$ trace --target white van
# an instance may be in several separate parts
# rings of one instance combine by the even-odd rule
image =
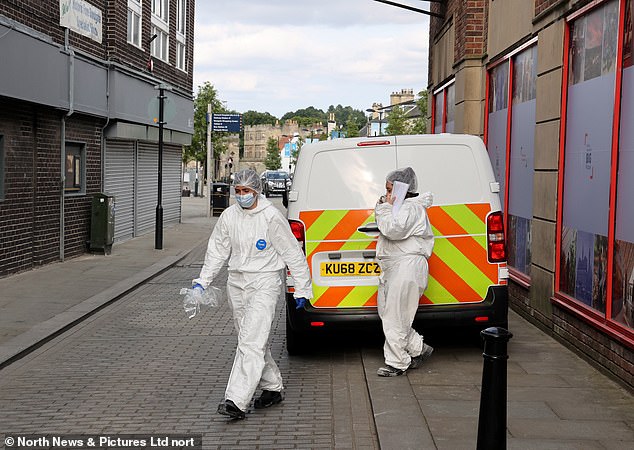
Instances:
[[[292,278],[287,278],[287,349],[291,354],[303,351],[308,333],[375,325],[380,323],[376,308],[379,267],[375,258],[378,229],[374,221],[374,207],[379,197],[385,193],[385,177],[392,170],[409,166],[417,173],[419,192],[432,191],[435,203],[427,210],[435,237],[435,247],[429,262],[429,285],[421,299],[416,319],[425,329],[447,326],[478,329],[494,326],[507,327],[508,306],[506,253],[499,190],[486,149],[481,139],[470,135],[438,134],[339,139],[309,144],[302,147],[296,166],[293,184],[288,194],[288,218],[293,233],[303,246],[312,275],[314,298],[301,309],[296,309],[292,295]]]

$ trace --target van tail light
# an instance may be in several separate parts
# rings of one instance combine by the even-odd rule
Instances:
[[[302,249],[305,254],[305,230],[304,225],[301,221],[289,220],[289,224],[292,232],[294,236],[300,244]]]
[[[507,260],[505,241],[505,237],[502,212],[498,211],[490,214],[487,218],[487,242],[488,258],[490,262],[503,262]]]

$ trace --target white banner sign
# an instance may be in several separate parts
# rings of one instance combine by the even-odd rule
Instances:
[[[89,38],[94,40],[100,44],[102,41],[102,11],[83,0],[60,0],[60,25]]]

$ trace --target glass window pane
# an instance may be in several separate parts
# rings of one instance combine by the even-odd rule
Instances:
[[[500,188],[502,204],[502,210],[504,207],[504,200],[506,189],[506,144],[508,109],[508,89],[509,63],[507,61],[492,69],[490,73],[488,128],[487,137],[487,147],[496,179],[500,184]]]
[[[508,236],[509,264],[517,270],[530,276],[531,250],[531,230],[533,195],[534,161],[534,144],[536,113],[535,87],[536,81],[537,46],[533,46],[515,56],[512,75],[513,81],[513,103],[511,133],[510,166],[508,195],[509,199],[509,217]]]
[[[603,31],[610,23],[616,1],[612,1],[591,11],[588,15],[575,21],[572,28],[573,38],[585,22],[585,37],[582,57],[578,54],[579,60],[572,65],[571,83],[568,88],[568,99],[566,123],[565,163],[563,197],[563,212],[560,278],[560,290],[583,303],[601,312],[605,312],[606,302],[606,284],[608,219],[613,116],[614,104],[615,71],[607,67],[607,73],[602,74],[602,55],[612,53],[611,47],[616,46],[616,34],[607,33],[614,42],[606,41]],[[578,48],[570,52],[579,52]]]

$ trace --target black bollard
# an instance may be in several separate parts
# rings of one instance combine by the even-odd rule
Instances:
[[[513,334],[503,328],[490,327],[480,333],[484,341],[484,349],[483,356],[484,360],[477,443],[477,450],[506,450],[507,381],[507,344]]]

